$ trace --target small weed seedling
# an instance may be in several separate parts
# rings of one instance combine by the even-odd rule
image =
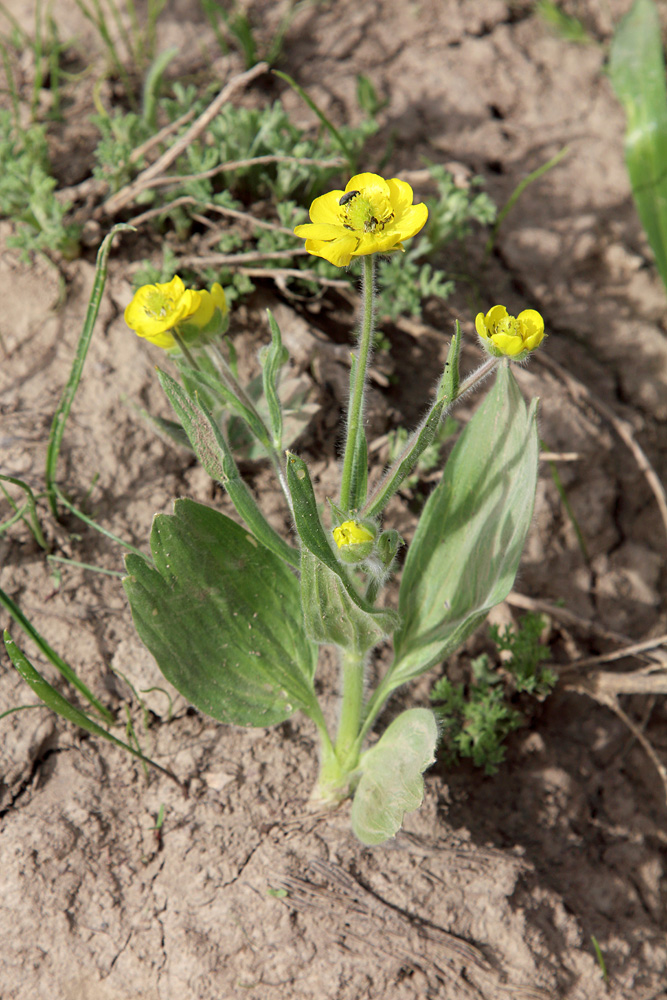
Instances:
[[[545,620],[539,615],[528,613],[519,621],[516,631],[508,626],[501,632],[497,626],[490,626],[491,637],[498,651],[511,654],[502,664],[502,672],[493,668],[486,652],[471,662],[472,680],[467,687],[462,683],[454,684],[444,676],[433,686],[431,698],[440,729],[440,753],[450,766],[465,756],[471,758],[475,766],[483,767],[486,774],[495,774],[505,757],[504,742],[507,736],[522,723],[522,714],[511,705],[511,694],[524,692],[541,699],[551,692],[556,682],[556,673],[539,665],[549,654],[549,649],[539,642]]]

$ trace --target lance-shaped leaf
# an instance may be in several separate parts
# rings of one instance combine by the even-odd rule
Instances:
[[[660,20],[656,4],[648,0],[637,0],[619,24],[610,51],[609,74],[612,85],[627,114],[627,129],[625,139],[626,162],[638,213],[651,245],[663,283],[667,286],[667,92]]]
[[[262,366],[263,389],[267,405],[273,445],[277,452],[282,449],[283,426],[282,406],[278,394],[278,383],[281,369],[288,359],[289,355],[287,349],[283,346],[279,327],[270,310],[267,310],[272,337],[271,344],[260,351],[260,359]]]
[[[404,449],[373,492],[368,502],[362,511],[362,515],[372,517],[380,515],[391,498],[400,488],[405,479],[412,473],[422,455],[435,438],[441,420],[458,395],[459,389],[459,362],[462,336],[458,319],[455,324],[455,332],[449,347],[445,368],[438,387],[435,402],[419,427],[413,432]]]
[[[423,800],[424,784],[422,774],[434,761],[434,753],[438,732],[434,713],[424,708],[414,708],[404,712],[391,723],[376,745],[363,755],[360,766],[362,773],[354,798],[351,811],[352,829],[359,840],[368,845],[376,845],[394,836],[402,825],[404,814],[418,808]]]
[[[304,633],[298,580],[283,561],[259,543],[246,530],[221,513],[185,498],[174,503],[174,515],[156,515],[151,532],[151,546],[156,568],[152,569],[143,559],[130,555],[126,561],[129,576],[123,581],[139,636],[154,656],[165,677],[196,707],[220,721],[239,725],[266,726],[285,721],[298,707],[312,715],[318,712],[312,684],[316,661],[316,649]]]
[[[6,629],[3,634],[5,647],[13,665],[26,682],[47,707],[69,721],[95,736],[99,736],[120,747],[144,762],[153,766],[174,780],[178,780],[171,772],[142,754],[139,750],[120,740],[91,719],[82,711],[72,704],[59,692],[43,678],[20,648],[12,639],[9,633]],[[110,716],[110,722],[115,721]]]
[[[322,526],[312,485],[306,463],[295,455],[287,453],[287,482],[292,500],[296,528],[303,545],[314,559],[306,559],[302,553],[302,597],[307,631],[317,642],[328,642],[364,652],[396,629],[399,619],[395,612],[387,609],[376,610],[356,591],[345,569],[336,558]],[[353,616],[350,621],[342,621],[345,615]],[[347,641],[341,641],[345,634],[349,637]]]
[[[158,379],[178,417],[200,462],[208,474],[223,485],[241,518],[261,543],[295,568],[299,567],[299,552],[284,541],[265,519],[248,488],[242,479],[233,456],[218,425],[203,401],[198,397],[194,398],[166,373],[158,369]]]
[[[181,373],[188,386],[194,386],[202,399],[206,401],[217,398],[219,404],[227,407],[244,421],[250,430],[266,449],[270,451],[271,445],[269,435],[266,427],[250,399],[242,400],[231,387],[227,386],[219,376],[214,376],[204,371],[199,371],[181,365]]]
[[[538,459],[538,440],[536,422],[536,399],[528,410],[508,364],[502,365],[491,391],[461,435],[447,463],[442,480],[428,499],[407,556],[400,588],[399,603],[402,625],[395,637],[396,661],[388,680],[393,688],[445,658],[470,634],[492,606],[504,600],[512,587],[532,516],[536,486]]]

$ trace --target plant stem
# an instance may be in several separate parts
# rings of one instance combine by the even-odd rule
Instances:
[[[427,415],[409,438],[400,454],[370,494],[361,512],[361,516],[376,516],[380,514],[393,494],[399,489],[403,481],[416,465],[426,445],[426,442],[419,443],[423,432],[427,426],[435,408],[439,404],[437,399]],[[442,420],[450,411],[456,402],[494,369],[502,359],[491,356],[475,371],[462,382],[452,399],[442,408],[439,419]]]
[[[175,327],[171,332],[177,344],[180,351],[183,355],[190,367],[196,371],[201,371],[200,367],[192,354],[187,347],[183,339],[178,330]]]
[[[362,425],[364,394],[367,370],[371,350],[373,333],[374,291],[374,258],[372,254],[362,257],[362,319],[354,384],[349,404],[347,426],[347,433],[343,463],[339,505],[344,510],[349,510],[355,454],[359,435],[364,433]]]
[[[349,768],[348,764],[354,765],[350,752],[357,742],[363,705],[364,667],[364,656],[355,650],[343,650],[341,654],[342,696],[341,712],[335,747],[336,756],[346,772]]]

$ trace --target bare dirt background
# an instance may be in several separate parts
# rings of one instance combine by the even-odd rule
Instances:
[[[314,733],[300,717],[272,731],[231,730],[198,715],[177,698],[171,720],[162,693],[148,694],[149,731],[128,688],[109,668],[121,670],[138,689],[165,682],[138,642],[119,580],[65,568],[58,587],[28,533],[16,528],[0,539],[0,582],[50,642],[121,717],[128,704],[147,750],[188,785],[188,799],[171,783],[41,711],[22,712],[1,721],[0,996],[5,1000],[228,1000],[360,1000],[366,998],[665,1000],[667,971],[665,864],[667,847],[665,792],[655,765],[616,714],[583,692],[584,669],[562,684],[527,727],[511,736],[507,763],[492,780],[465,766],[449,773],[438,764],[427,774],[425,803],[392,844],[368,851],[351,837],[345,808],[328,817],[309,814],[305,805],[315,776]],[[665,632],[665,530],[646,476],[608,418],[607,408],[640,443],[663,481],[667,478],[667,303],[632,205],[622,152],[624,120],[604,73],[605,48],[626,1],[565,3],[596,39],[591,45],[573,45],[551,34],[529,3],[494,0],[339,0],[303,10],[286,36],[283,64],[339,124],[356,115],[355,74],[364,72],[387,99],[378,144],[397,136],[388,175],[410,176],[428,158],[484,175],[489,193],[501,206],[522,178],[567,144],[570,155],[522,196],[487,263],[473,240],[465,266],[481,290],[479,304],[461,283],[454,299],[430,306],[426,322],[386,327],[393,346],[385,365],[402,375],[398,384],[373,381],[373,431],[377,436],[420,415],[441,365],[455,316],[470,334],[475,310],[503,301],[513,313],[529,305],[544,313],[549,337],[542,354],[517,375],[526,394],[541,396],[541,434],[550,450],[579,455],[558,468],[589,549],[586,564],[547,467],[542,468],[535,521],[515,590],[526,599],[565,603],[552,617],[553,656],[562,664]],[[61,458],[60,481],[80,499],[98,474],[89,504],[97,520],[137,545],[144,545],[152,516],[181,494],[226,507],[203,473],[149,431],[124,399],[169,415],[154,378],[155,350],[128,333],[123,321],[133,262],[146,254],[127,236],[114,247],[105,297]],[[93,256],[60,266],[67,290],[62,302],[58,270],[39,260],[28,268],[6,249],[0,258],[1,470],[41,487],[47,430],[72,358],[92,281]],[[345,398],[346,350],[329,337],[325,314],[304,318],[268,284],[231,321],[247,367],[266,333],[263,307],[272,304],[299,369],[316,385],[321,408],[302,442],[324,489],[336,466],[335,418]],[[52,141],[63,184],[79,183],[90,172],[91,81],[83,79],[78,107]],[[178,42],[184,70],[215,44],[195,4],[174,0],[161,18],[159,48]],[[58,528],[47,520],[58,554],[121,570],[121,552],[75,521]],[[667,763],[667,714],[664,697],[625,695],[621,706]],[[61,33],[94,52],[95,40],[73,1],[51,5]],[[27,702],[31,696],[5,659],[0,677],[0,709]],[[270,37],[282,4],[250,3],[260,36]],[[389,509],[391,523],[409,536],[414,521],[403,499]],[[275,95],[275,81],[260,79],[250,93],[255,102]],[[9,8],[30,31],[34,5],[10,2]],[[283,95],[300,123],[313,120],[293,94]],[[216,63],[221,78],[243,68],[233,55]],[[604,952],[610,980],[604,984],[590,937]],[[627,658],[607,668],[622,675],[643,665]],[[415,703],[426,702],[431,675],[411,691]],[[161,805],[166,809],[161,841],[152,830]],[[497,611],[501,621],[516,613],[518,599]],[[464,363],[473,366],[478,353],[471,336]],[[446,267],[463,270],[453,251]]]

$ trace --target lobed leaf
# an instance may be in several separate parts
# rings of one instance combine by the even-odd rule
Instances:
[[[278,556],[263,546],[248,531],[218,511],[185,498],[175,501],[173,515],[156,515],[151,533],[151,545],[156,569],[152,569],[144,560],[130,554],[126,560],[128,575],[123,581],[139,636],[155,657],[164,676],[197,708],[220,721],[245,726],[269,726],[285,721],[298,707],[310,714],[319,712],[312,687],[317,652],[304,633],[298,579]]]

